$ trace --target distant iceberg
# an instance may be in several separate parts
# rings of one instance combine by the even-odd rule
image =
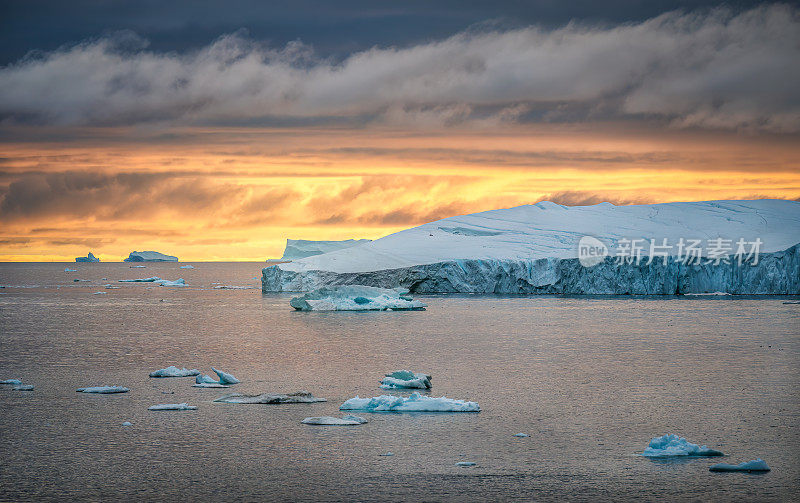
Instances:
[[[193,369],[179,368],[175,366],[168,366],[168,367],[157,370],[150,373],[148,377],[156,378],[179,377],[199,376],[201,372],[197,369]]]
[[[286,404],[326,402],[326,399],[316,397],[308,391],[300,391],[295,393],[283,394],[275,394],[247,395],[236,393],[232,393],[224,395],[214,400],[214,402],[238,404]]]
[[[346,415],[340,418],[330,416],[314,417],[308,417],[302,420],[301,423],[311,425],[326,425],[343,426],[364,424],[368,422],[366,419],[358,416],[350,415]]]
[[[479,404],[475,402],[451,399],[445,397],[435,398],[421,395],[417,392],[413,392],[409,397],[401,397],[390,395],[383,395],[371,398],[361,398],[357,396],[346,401],[340,406],[340,410],[359,410],[369,412],[480,412]]]
[[[213,372],[214,372],[218,375],[220,384],[226,384],[231,385],[240,383],[240,380],[239,380],[231,374],[216,369],[211,367]]]
[[[667,434],[660,437],[656,437],[652,439],[642,455],[646,457],[655,457],[694,456],[723,456],[722,452],[702,446],[688,442],[686,439],[674,434]]]
[[[90,387],[80,388],[76,390],[78,392],[89,393],[108,394],[117,393],[121,393],[130,392],[129,388],[121,386],[107,386],[96,386]]]
[[[174,256],[166,255],[159,252],[151,251],[144,251],[140,252],[134,251],[130,253],[128,258],[124,259],[124,262],[177,262],[178,258]]]
[[[95,257],[90,251],[86,257],[77,257],[75,258],[75,262],[86,263],[99,263],[100,259],[96,257]]]
[[[761,458],[747,462],[743,462],[739,464],[735,465],[724,463],[715,464],[708,469],[713,472],[732,472],[736,471],[753,472],[767,472],[771,470],[766,463]]]
[[[159,404],[148,407],[148,410],[153,411],[158,411],[181,410],[196,410],[197,408],[196,406],[192,406],[187,403],[179,403],[175,404]]]
[[[339,241],[320,241],[287,239],[287,243],[281,260],[294,260],[322,254],[330,252],[354,247],[372,241],[368,239],[351,239]]]
[[[427,306],[423,303],[412,299],[404,294],[408,291],[402,288],[392,289],[387,289],[356,285],[326,287],[290,300],[290,305],[297,310],[306,311],[349,311],[422,310]]]
[[[380,387],[386,389],[400,389],[404,388],[417,389],[430,389],[432,386],[431,382],[432,378],[430,375],[423,373],[417,373],[406,370],[401,370],[386,375],[380,382]]]

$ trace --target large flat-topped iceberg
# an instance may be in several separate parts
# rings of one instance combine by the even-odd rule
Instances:
[[[124,262],[178,262],[178,257],[167,255],[154,251],[142,251],[140,252],[134,251],[130,253],[128,258],[124,259]]]
[[[336,241],[292,240],[294,239],[287,239],[286,247],[280,260],[295,260],[349,248],[371,242],[369,239],[352,239]]]
[[[569,207],[547,202],[448,218],[408,229],[359,246],[311,256],[265,268],[262,275],[262,291],[310,291],[324,286],[357,284],[384,288],[405,287],[413,293],[563,293],[586,294],[672,294],[722,292],[741,294],[800,293],[800,202],[780,200],[690,202],[623,206],[602,203],[597,205]],[[595,246],[589,253],[606,252],[591,268],[578,259],[579,244],[589,236]],[[743,259],[757,248],[758,260],[740,264],[734,257],[739,248],[741,242]],[[623,260],[626,247],[630,252],[630,260]]]

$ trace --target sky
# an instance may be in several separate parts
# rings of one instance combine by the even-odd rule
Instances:
[[[121,260],[134,250],[157,250],[185,260],[260,260],[281,255],[286,239],[375,238],[425,222],[456,215],[549,200],[568,205],[769,198],[800,199],[800,7],[795,3],[677,1],[337,2],[179,1],[173,2],[0,0],[0,261],[70,261],[91,251],[105,261]]]

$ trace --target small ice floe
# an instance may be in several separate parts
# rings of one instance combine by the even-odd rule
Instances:
[[[118,280],[119,282],[128,283],[152,282],[162,281],[161,280],[161,278],[157,277],[148,277],[150,278],[128,279],[124,279]]]
[[[386,457],[390,456],[394,456],[394,453],[390,451],[378,455],[380,456],[384,456]]]
[[[101,291],[96,291],[98,292],[93,292],[93,295],[103,295],[107,294],[107,292]]]
[[[212,371],[218,375],[219,379],[219,384],[231,385],[241,383],[238,379],[231,374],[216,369],[212,367]]]
[[[146,268],[146,266],[142,265],[134,265],[132,266],[128,267],[130,268]]]
[[[72,282],[91,282],[91,280],[86,279],[82,279],[76,278],[72,280],[74,281]]]
[[[9,379],[1,381],[0,380],[0,385],[21,385],[22,381],[18,379]]]
[[[126,421],[122,423],[122,426],[132,426],[132,423],[128,421]]]
[[[33,391],[34,389],[34,385],[29,385],[22,384],[15,386],[11,389],[18,391]]]
[[[198,384],[209,383],[220,384],[215,380],[211,377],[207,375],[203,374],[198,374],[196,377],[196,383]]]
[[[196,406],[192,406],[187,403],[174,403],[172,404],[159,404],[148,407],[148,410],[154,411],[183,410],[196,410],[197,408]]]
[[[723,456],[722,452],[702,446],[688,442],[686,439],[674,434],[667,434],[660,437],[656,437],[651,440],[648,447],[644,451],[642,455],[646,457],[652,457],[656,458],[661,457],[688,456]]]
[[[323,425],[344,426],[364,424],[368,422],[366,419],[358,416],[350,415],[346,415],[340,418],[330,416],[314,417],[308,417],[302,420],[301,423],[311,425]]]
[[[430,389],[432,386],[431,381],[433,377],[425,373],[413,372],[406,370],[402,370],[387,374],[380,382],[380,387],[384,389],[400,389],[404,388],[417,389]]]
[[[357,285],[347,285],[345,286],[325,287],[290,300],[290,305],[297,310],[304,311],[361,311],[410,310],[424,310],[426,305],[407,296],[407,290],[402,288],[386,289]]]
[[[130,391],[128,388],[121,386],[94,386],[90,387],[80,388],[76,390],[77,392],[90,393],[105,394],[120,393],[124,393]]]
[[[243,290],[256,289],[260,287],[254,286],[248,286],[226,285],[217,285],[213,287],[213,289],[228,290]]]
[[[475,402],[452,399],[444,397],[435,398],[421,395],[417,392],[413,392],[409,397],[401,397],[390,395],[383,395],[376,397],[362,399],[357,396],[346,401],[340,406],[340,410],[359,410],[369,412],[480,412],[479,404]]]
[[[77,272],[77,270],[68,268],[65,268],[64,272]]]
[[[788,305],[800,304],[800,301],[787,301],[783,302],[783,304]]]
[[[477,463],[473,462],[459,462],[455,463],[455,466],[463,467],[467,467],[476,466]]]
[[[201,388],[230,388],[230,385],[226,385],[215,382],[209,383],[204,382],[200,383],[197,383],[192,385],[192,387]]]
[[[525,438],[529,437],[529,435],[524,433],[518,433],[514,435],[514,437]]]
[[[745,472],[767,472],[771,470],[762,459],[758,458],[758,459],[740,463],[736,465],[724,463],[715,464],[708,469],[713,472],[736,472],[740,471]]]
[[[186,287],[185,281],[182,277],[178,279],[173,281],[163,279],[155,282],[154,283],[162,287]]]
[[[326,399],[316,397],[308,391],[300,391],[295,393],[283,394],[270,394],[266,393],[259,395],[246,395],[238,393],[232,393],[224,395],[214,400],[214,402],[238,404],[286,404],[326,402]]]
[[[179,269],[194,269],[196,268],[192,265],[184,265],[179,267],[181,268]]]
[[[197,369],[193,369],[179,368],[175,366],[170,366],[165,368],[154,371],[149,374],[149,377],[157,378],[176,377],[181,377],[198,376],[201,372]]]

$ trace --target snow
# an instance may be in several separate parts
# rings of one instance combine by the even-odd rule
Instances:
[[[246,395],[238,393],[232,393],[224,395],[214,400],[214,402],[238,404],[281,404],[326,402],[326,399],[315,397],[308,391],[300,391],[295,393],[283,394],[269,394],[265,393],[260,395]]]
[[[0,385],[21,385],[22,381],[18,379],[9,379],[1,381],[0,380]]]
[[[455,463],[455,466],[463,467],[467,467],[476,466],[476,463],[474,462],[459,462]]]
[[[192,265],[184,265],[179,267],[181,268],[179,269],[194,269],[196,268]]]
[[[180,410],[196,410],[197,408],[196,406],[192,406],[187,403],[179,403],[175,404],[163,404],[153,405],[147,408],[148,410],[155,411]]]
[[[346,311],[423,310],[426,305],[405,295],[407,290],[403,288],[387,289],[356,285],[348,285],[322,288],[290,300],[290,305],[297,310],[306,311]]]
[[[106,394],[119,393],[124,393],[130,391],[128,388],[121,386],[110,386],[105,385],[101,386],[94,386],[90,387],[80,388],[76,390],[77,392],[90,393]]]
[[[734,465],[725,463],[721,463],[713,465],[709,468],[710,471],[715,472],[730,472],[735,471],[758,472],[766,472],[771,470],[766,463],[766,462],[759,458],[758,459],[740,463],[738,465]]]
[[[416,293],[480,293],[673,294],[720,292],[735,294],[798,294],[800,288],[800,201],[766,200],[710,201],[621,206],[608,204],[569,207],[546,202],[447,218],[405,230],[347,249],[328,252],[266,267],[262,272],[262,290],[308,292],[327,286],[357,284],[385,288],[405,287]],[[762,241],[759,263],[687,266],[675,257],[678,240],[701,239],[704,250],[709,239],[722,238],[731,240]],[[617,265],[613,257],[622,239],[666,240],[674,246],[666,265],[658,258],[651,264]],[[589,269],[577,261],[578,242],[584,236],[595,236],[613,254]]]
[[[220,384],[237,384],[241,382],[238,379],[232,375],[223,371],[218,370],[212,367],[212,371],[218,375]]]
[[[314,417],[308,417],[302,420],[300,423],[312,425],[332,425],[336,426],[357,425],[364,424],[368,422],[366,419],[359,416],[350,415],[346,415],[340,418],[330,416]]]
[[[124,262],[177,262],[178,258],[174,256],[166,255],[162,253],[153,251],[144,251],[140,252],[134,251],[130,253],[128,258],[124,259]]]
[[[444,397],[436,398],[421,395],[417,392],[413,392],[409,397],[401,397],[390,395],[385,395],[369,398],[361,398],[357,396],[346,401],[340,406],[340,410],[360,410],[368,412],[480,412],[480,406],[475,402],[451,399]]]
[[[686,439],[674,434],[667,434],[660,437],[654,437],[641,455],[648,457],[698,456],[723,456],[722,452],[702,446],[688,442]]]
[[[421,389],[430,389],[432,386],[431,382],[432,376],[424,373],[414,372],[406,370],[401,370],[386,375],[380,382],[380,387],[384,389],[400,389],[404,388]]]
[[[77,257],[75,258],[75,262],[87,263],[99,263],[100,259],[96,257],[95,257],[90,251],[86,257]]]
[[[18,391],[33,391],[34,389],[34,385],[28,385],[22,384],[14,387],[11,389]]]
[[[196,369],[179,368],[175,366],[170,366],[151,372],[148,376],[155,378],[200,376],[200,371]]]
[[[281,260],[294,260],[330,252],[354,247],[372,241],[368,239],[351,239],[339,241],[320,241],[287,239],[286,247]]]

